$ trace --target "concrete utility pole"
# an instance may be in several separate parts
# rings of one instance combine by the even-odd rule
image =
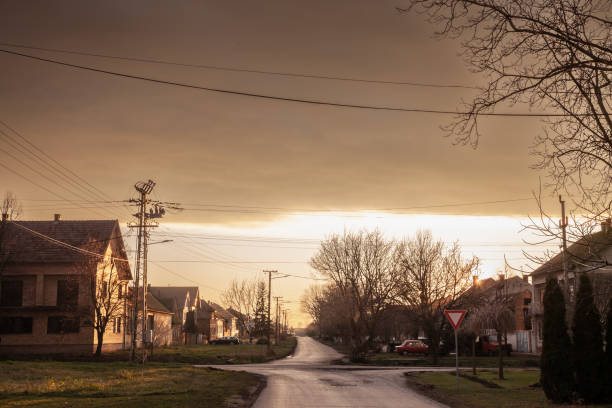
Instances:
[[[565,214],[565,201],[563,200],[561,195],[559,195],[559,201],[561,205],[561,219],[559,225],[562,230],[562,259],[564,279],[564,286],[566,302],[570,302],[569,293],[568,267],[567,245],[566,230],[568,224],[568,220]]]
[[[275,343],[278,344],[279,342],[279,331],[280,327],[279,323],[280,307],[279,300],[282,299],[282,296],[275,296],[274,298],[276,301],[276,310],[275,331]]]
[[[268,354],[272,353],[271,352],[271,287],[272,273],[276,273],[279,271],[275,270],[264,270],[263,272],[268,274],[269,281],[268,288],[268,311],[267,334],[267,341],[268,339],[267,348]]]
[[[138,219],[137,223],[129,223],[128,227],[138,229],[137,241],[136,264],[134,282],[133,304],[131,320],[132,333],[131,334],[131,341],[130,360],[135,361],[137,342],[138,314],[140,295],[140,286],[142,281],[142,303],[141,338],[143,345],[143,350],[142,361],[146,362],[146,348],[144,344],[147,340],[147,306],[146,300],[147,290],[147,266],[149,229],[159,226],[151,220],[156,218],[160,218],[165,214],[165,210],[160,202],[156,201],[151,201],[148,197],[155,186],[155,181],[149,180],[145,182],[140,181],[133,186],[140,195],[138,199],[129,200],[128,202],[138,204],[139,212],[133,215]],[[154,203],[154,208],[148,209],[148,204]],[[179,208],[175,206],[171,208]],[[174,205],[177,203],[170,203]]]

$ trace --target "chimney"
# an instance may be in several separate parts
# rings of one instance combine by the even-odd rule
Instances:
[[[478,284],[478,280],[479,280],[477,275],[474,275],[473,278],[473,286],[477,286]]]
[[[54,215],[54,222],[57,223],[60,221],[61,221],[61,214],[57,213],[55,214]]]
[[[522,278],[524,282],[529,283],[529,275],[523,275]]]
[[[2,221],[8,221],[8,213],[2,213]]]
[[[498,273],[498,277],[499,281],[504,281],[505,279],[505,275],[500,273],[499,275]]]
[[[612,228],[612,219],[608,218],[605,221],[601,222],[601,230],[604,234],[608,234]]]

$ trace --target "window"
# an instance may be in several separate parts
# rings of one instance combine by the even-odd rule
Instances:
[[[526,330],[530,330],[532,329],[531,318],[529,315],[529,311],[528,308],[524,308],[523,310],[524,328]]]
[[[48,318],[47,329],[47,333],[50,334],[79,333],[79,318],[68,318],[64,316],[52,316]]]
[[[531,304],[531,298],[525,298],[523,299],[524,305],[525,306],[527,306]]]
[[[23,280],[3,280],[1,284],[1,297],[0,306],[22,306],[23,294]]]
[[[123,285],[119,285],[118,288],[118,297],[120,300],[123,296]]]
[[[0,317],[0,334],[21,334],[32,333],[32,323],[33,319],[30,317]]]
[[[102,281],[101,284],[101,295],[100,293],[101,299],[106,299],[108,292],[108,282],[104,281]]]
[[[74,280],[58,280],[57,285],[57,306],[72,307],[76,306],[78,303],[78,295],[79,289],[78,281]]]
[[[113,321],[113,333],[121,333],[121,319],[120,317],[116,317]]]

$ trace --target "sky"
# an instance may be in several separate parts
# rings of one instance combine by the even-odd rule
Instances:
[[[13,191],[24,205],[23,219],[51,219],[53,213],[62,213],[64,219],[118,218],[124,227],[131,214],[119,201],[135,197],[134,182],[155,179],[154,199],[178,203],[185,210],[168,212],[152,240],[175,239],[150,249],[160,262],[151,268],[149,280],[155,284],[199,284],[204,297],[218,300],[229,279],[263,275],[261,270],[272,268],[311,277],[307,262],[322,238],[346,230],[378,228],[392,239],[412,235],[419,229],[431,229],[435,236],[448,242],[460,240],[467,252],[483,258],[483,275],[491,276],[503,268],[503,253],[517,265],[526,263],[519,250],[525,247],[521,226],[539,212],[531,193],[538,190],[543,174],[531,169],[530,145],[544,125],[536,118],[485,118],[480,124],[482,135],[477,148],[457,145],[439,129],[453,119],[448,115],[332,107],[204,91],[123,78],[46,63],[0,52],[0,165],[1,189]],[[225,1],[135,1],[127,2],[55,1],[0,2],[0,49],[128,74],[219,89],[338,103],[457,111],[475,92],[471,89],[332,80],[150,63],[20,48],[16,45],[237,69],[424,84],[477,86],[487,79],[469,71],[461,58],[459,41],[433,39],[434,28],[418,15],[397,13],[403,2],[354,0],[350,2],[273,0],[265,2]],[[24,143],[22,136],[81,178],[76,182],[89,193],[55,176],[35,160],[30,161],[5,134]],[[299,278],[277,279],[279,294],[287,297],[294,325],[305,321],[297,303],[304,288],[315,281]],[[546,203],[554,213],[557,198],[546,196]],[[169,262],[183,259],[207,262]]]

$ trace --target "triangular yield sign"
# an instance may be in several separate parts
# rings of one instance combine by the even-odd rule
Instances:
[[[444,312],[454,329],[457,329],[461,323],[466,314],[467,310],[445,310]]]

